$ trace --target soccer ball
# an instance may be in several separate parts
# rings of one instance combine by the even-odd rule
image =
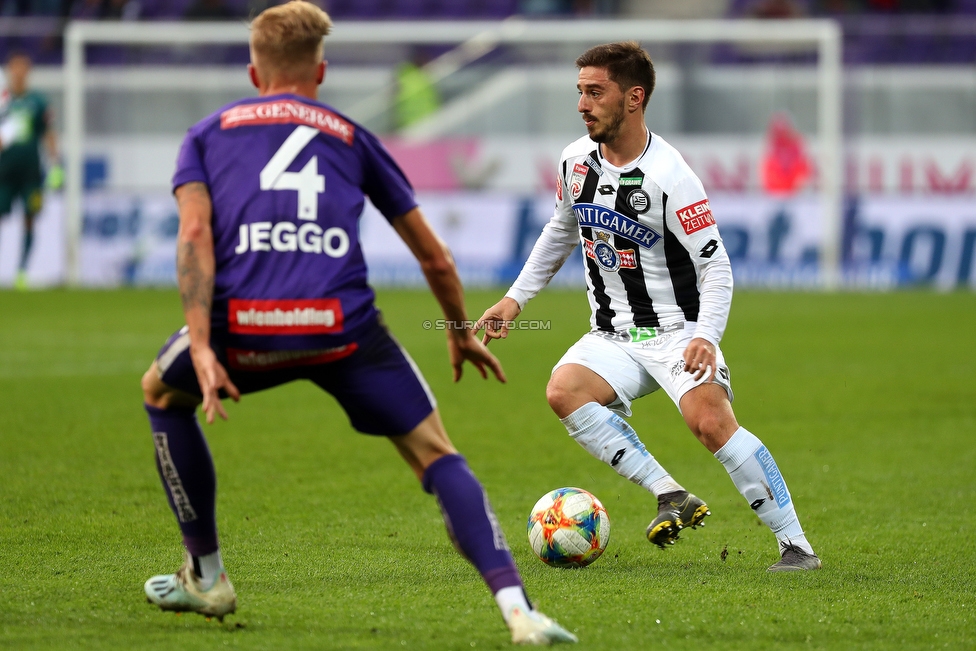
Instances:
[[[610,522],[606,510],[598,499],[586,490],[572,487],[555,489],[542,497],[533,507],[527,523],[528,537],[531,548],[544,563],[556,567],[566,568],[587,566],[599,558],[605,549],[610,537]]]

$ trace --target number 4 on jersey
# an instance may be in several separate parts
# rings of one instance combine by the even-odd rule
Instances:
[[[265,190],[294,190],[298,192],[298,219],[313,221],[317,220],[318,194],[325,192],[325,177],[318,174],[317,156],[313,156],[299,172],[286,172],[288,168],[302,150],[312,141],[319,131],[313,127],[300,125],[292,132],[272,157],[260,173],[260,189]]]

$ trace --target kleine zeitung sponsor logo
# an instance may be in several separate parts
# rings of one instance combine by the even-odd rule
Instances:
[[[677,209],[676,213],[686,234],[690,235],[709,226],[714,225],[715,221],[710,208],[709,201],[705,199],[678,210]]]

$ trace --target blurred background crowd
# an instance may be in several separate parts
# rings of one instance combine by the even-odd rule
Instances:
[[[683,2],[660,0],[322,0],[318,3],[336,17],[388,19],[393,18],[495,18],[518,15],[651,17],[688,16],[706,17],[735,16],[785,17],[861,14],[895,14],[976,13],[976,3],[972,0],[687,0]],[[68,18],[142,20],[177,19],[224,19],[245,18],[277,3],[272,0],[3,0],[0,4],[0,16],[46,16]]]
[[[779,18],[832,17],[838,19],[844,30],[845,63],[972,63],[976,57],[969,34],[961,35],[956,22],[965,18],[976,18],[976,0],[684,0],[678,3],[671,0],[317,0],[336,20],[426,20],[439,19],[496,20],[510,17],[578,19],[607,18]],[[69,20],[161,21],[166,20],[244,20],[279,2],[275,0],[0,0],[0,59],[5,59],[11,50],[25,50],[38,63],[61,63],[63,25]],[[16,24],[3,30],[3,22]]]

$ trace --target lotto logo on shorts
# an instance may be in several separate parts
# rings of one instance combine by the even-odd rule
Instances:
[[[232,334],[279,335],[331,334],[342,332],[343,326],[343,317],[340,300],[333,298],[325,299],[290,299],[268,300],[230,299],[228,309],[228,329]]]
[[[716,223],[710,209],[709,201],[706,199],[676,211],[677,215],[686,234],[692,234]]]

